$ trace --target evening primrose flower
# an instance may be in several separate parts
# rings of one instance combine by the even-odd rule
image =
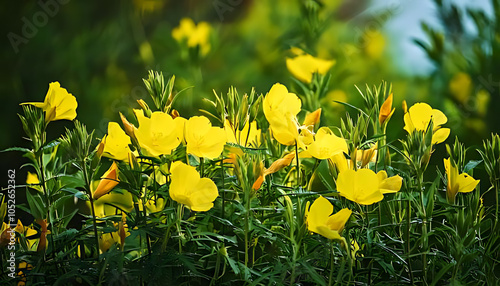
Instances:
[[[213,201],[218,197],[218,189],[214,182],[208,178],[201,178],[195,167],[190,166],[176,160],[171,166],[171,182],[169,192],[171,198],[175,201],[186,206],[194,211],[209,211],[213,206]]]
[[[286,58],[286,64],[287,68],[292,75],[299,80],[306,83],[310,83],[312,80],[314,72],[322,75],[326,74],[335,63],[335,60],[327,60],[314,57],[311,55],[303,52],[292,58]],[[296,51],[299,49],[295,49]]]
[[[183,135],[183,125],[184,121],[179,117],[174,119],[168,114],[161,112],[153,112],[150,118],[145,117],[141,110],[134,110],[140,126],[134,132],[140,146],[148,153],[153,156],[168,155],[181,143]]]
[[[314,137],[314,142],[306,146],[307,152],[312,156],[318,159],[326,159],[330,158],[336,154],[343,153],[343,152],[348,153],[348,147],[344,138],[338,137],[327,127],[321,127],[318,131]]]
[[[284,145],[291,145],[295,144],[299,135],[298,131],[299,127],[296,116],[301,110],[301,100],[293,93],[289,93],[286,87],[283,84],[275,83],[263,100],[263,106],[264,114],[270,125],[270,128],[274,138],[280,143]]]
[[[405,124],[404,128],[407,132],[411,134],[416,130],[426,132],[432,119],[433,125],[433,129],[432,144],[437,144],[442,142],[447,139],[450,133],[450,128],[441,128],[441,126],[447,122],[447,118],[444,113],[437,109],[432,109],[432,107],[425,103],[416,103],[407,110],[409,111],[404,113],[404,120]]]
[[[333,206],[325,197],[319,196],[309,208],[309,202],[307,202],[305,214],[309,231],[317,233],[329,239],[336,239],[340,240],[342,238],[340,235],[352,212],[350,209],[345,208],[332,215],[333,211]]]
[[[103,138],[101,142],[104,142],[104,147],[102,155],[111,159],[123,161],[128,159],[128,155],[131,151],[129,147],[131,143],[130,137],[122,130],[118,123],[114,122],[110,122],[108,125],[108,133]]]
[[[446,172],[447,178],[447,189],[446,191],[448,202],[453,203],[458,192],[465,193],[473,191],[476,187],[480,180],[475,179],[466,173],[459,174],[457,167],[451,162],[449,158],[444,160],[444,164]]]
[[[64,88],[61,87],[59,82],[53,82],[49,84],[49,89],[45,98],[44,102],[34,102],[22,103],[21,105],[27,104],[35,106],[42,109],[45,113],[45,122],[55,121],[60,120],[71,120],[75,119],[77,115],[76,110],[78,105],[75,97],[71,94]]]
[[[105,172],[93,194],[93,199],[98,199],[103,196],[107,194],[119,183],[118,174],[118,167],[115,161],[113,163],[109,169]]]
[[[193,48],[199,45],[201,54],[205,55],[209,52],[211,47],[210,43],[210,39],[211,27],[209,23],[205,22],[201,22],[196,25],[192,19],[188,18],[183,18],[180,22],[179,26],[172,30],[172,36],[177,42],[181,42],[186,41],[188,47]]]
[[[185,124],[185,130],[184,134],[187,146],[187,152],[196,156],[211,159],[219,157],[223,150],[226,142],[226,133],[223,128],[216,127],[212,127],[210,120],[204,116],[193,116]]]
[[[337,181],[337,190],[339,194],[347,199],[362,205],[370,205],[380,201],[384,198],[383,194],[396,192],[400,190],[402,183],[402,178],[398,175],[388,178],[386,171],[381,171],[377,174],[373,171],[369,169],[360,169],[356,171],[354,170],[348,169],[340,172]]]

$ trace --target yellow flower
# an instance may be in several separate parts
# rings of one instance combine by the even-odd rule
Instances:
[[[153,112],[150,118],[145,117],[141,110],[134,110],[140,126],[134,132],[140,146],[152,156],[168,155],[181,143],[183,135],[183,125],[184,121],[179,117],[174,119],[168,114],[161,112]]]
[[[105,172],[93,194],[93,199],[98,199],[104,195],[108,194],[119,182],[118,175],[118,167],[116,163],[117,162],[113,162],[110,168]]]
[[[317,233],[329,239],[336,239],[340,240],[341,238],[340,234],[342,231],[352,212],[350,209],[345,208],[333,215],[333,206],[325,197],[319,196],[309,208],[309,202],[307,202],[305,214],[309,231]]]
[[[53,82],[49,84],[49,89],[43,103],[39,102],[35,102],[21,103],[24,104],[29,104],[41,108],[45,111],[45,121],[47,122],[59,120],[71,120],[75,119],[77,115],[76,110],[78,104],[75,97],[71,94],[67,92],[67,90],[61,87],[59,82]]]
[[[393,176],[388,178],[386,171],[379,171],[377,174],[373,171],[369,169],[360,169],[356,171],[351,169],[345,169],[340,172],[337,181],[337,190],[339,194],[347,199],[362,205],[370,205],[380,201],[384,198],[383,194],[394,193],[400,190],[402,183],[402,179],[399,175]]]
[[[131,143],[130,137],[122,130],[118,123],[114,122],[110,122],[108,125],[108,133],[103,137],[102,142],[104,142],[103,156],[116,160],[124,161],[128,159],[128,155],[131,151],[129,147]]]
[[[327,127],[323,127],[318,130],[315,136],[314,141],[306,147],[307,152],[312,156],[318,159],[328,159],[336,154],[342,153],[343,152],[348,153],[348,147],[344,138],[338,137]]]
[[[360,169],[356,171],[348,169],[340,172],[337,181],[337,190],[340,195],[351,201],[364,205],[370,205],[380,201],[383,199],[383,195],[379,188],[379,178],[371,169]]]
[[[433,128],[432,144],[437,144],[442,142],[447,139],[450,133],[450,128],[441,128],[441,126],[447,122],[447,118],[444,113],[437,109],[432,109],[432,107],[425,103],[417,103],[412,106],[409,109],[404,115],[404,120],[405,124],[404,128],[408,133],[412,134],[414,130],[426,132],[432,118]]]
[[[447,178],[447,191],[446,191],[448,202],[453,203],[458,192],[465,193],[470,192],[474,190],[479,182],[479,180],[475,180],[474,178],[470,176],[466,173],[459,174],[458,168],[452,164],[449,158],[444,160],[444,164],[446,172]]]
[[[299,128],[296,116],[301,111],[301,100],[293,93],[289,93],[286,87],[283,84],[275,83],[263,100],[263,106],[264,114],[270,125],[270,128],[274,138],[280,143],[284,145],[292,145],[296,143],[299,134],[297,129]]]
[[[246,147],[259,146],[261,139],[261,130],[257,128],[257,122],[255,121],[249,123],[248,120],[242,130],[236,130],[226,118],[224,124],[224,129],[226,133],[227,141],[229,143],[234,143]]]
[[[213,201],[218,197],[218,189],[214,182],[208,178],[201,178],[195,167],[189,166],[179,161],[175,161],[171,167],[171,182],[169,192],[171,198],[175,201],[188,207],[194,211],[209,211],[213,206]]]
[[[391,93],[387,98],[382,105],[380,109],[379,116],[379,122],[380,126],[383,126],[392,116],[395,110],[395,108],[392,108],[393,98],[393,94]]]
[[[192,19],[188,18],[183,18],[180,22],[179,26],[172,30],[172,36],[176,41],[180,42],[187,41],[187,46],[191,48],[198,46],[200,47],[200,51],[202,55],[206,55],[210,50],[210,39],[211,27],[209,23],[205,22],[201,22],[196,25]]]
[[[185,138],[187,146],[187,152],[196,156],[211,159],[219,157],[223,150],[226,142],[226,133],[223,128],[216,127],[212,127],[210,120],[206,117],[202,116],[193,116],[185,124]]]
[[[287,68],[292,75],[299,80],[306,83],[310,83],[312,80],[313,74],[316,73],[323,75],[326,74],[335,63],[335,60],[326,60],[314,57],[312,55],[305,53],[296,56],[292,58],[286,58],[286,64]]]

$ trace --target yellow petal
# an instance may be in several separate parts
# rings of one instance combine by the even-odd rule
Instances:
[[[176,121],[168,114],[161,112],[153,112],[150,118],[144,117],[140,112],[136,112],[136,115],[139,122],[139,126],[135,132],[135,134],[140,146],[153,156],[168,155],[181,143],[182,139],[179,125],[181,121]]]
[[[339,173],[337,181],[337,190],[341,196],[345,197],[345,198],[363,205],[370,205],[383,199],[383,195],[379,188],[379,180],[376,174],[371,169],[361,169],[356,171],[352,170],[345,170]]]
[[[383,194],[392,193],[398,192],[401,188],[402,184],[402,179],[403,178],[398,175],[388,178],[387,175],[386,171],[382,170],[377,173],[377,175],[379,179],[379,188],[380,190]]]
[[[309,210],[307,214],[307,221],[308,229],[313,232],[318,232],[318,226],[326,226],[326,222],[333,211],[333,205],[324,197],[320,196],[314,201]]]
[[[265,116],[271,125],[282,125],[283,119],[288,113],[295,117],[301,110],[301,102],[299,98],[293,93],[289,93],[286,87],[283,84],[275,83],[265,97],[263,101],[263,108]]]
[[[103,140],[105,142],[104,146],[103,155],[105,157],[111,158],[111,159],[123,161],[128,159],[128,155],[131,151],[129,147],[131,143],[130,137],[122,130],[118,123],[114,122],[110,122],[108,125],[108,133]]]
[[[40,182],[36,173],[34,173],[28,172],[26,182],[26,184],[39,184]]]
[[[432,138],[432,144],[438,144],[445,141],[449,136],[450,132],[450,129],[448,128],[440,128],[434,132]]]
[[[308,114],[304,120],[303,125],[307,127],[309,126],[313,126],[319,123],[320,121],[321,113],[322,109],[320,108],[313,112]]]
[[[348,151],[348,147],[345,139],[336,136],[328,127],[323,127],[318,130],[314,142],[307,146],[307,151],[314,157],[318,159],[328,159],[336,154],[347,153]]]
[[[479,182],[479,180],[477,180],[465,173],[461,173],[457,178],[456,184],[458,185],[458,192],[465,193],[473,191],[476,187]]]
[[[195,168],[187,165],[179,161],[175,161],[171,167],[171,182],[169,192],[170,196],[173,200],[186,206],[195,211],[207,211],[213,207],[213,202],[218,195],[218,190],[214,182],[207,178],[201,178]]]
[[[185,124],[185,138],[187,145],[187,151],[189,154],[193,154],[199,157],[204,157],[210,159],[214,159],[220,156],[224,148],[226,141],[226,132],[221,128],[212,126],[208,118],[201,116],[193,116]]]
[[[346,208],[344,208],[335,214],[329,217],[326,223],[329,229],[336,230],[339,234],[343,230],[345,225],[350,217],[352,213],[352,211]]]

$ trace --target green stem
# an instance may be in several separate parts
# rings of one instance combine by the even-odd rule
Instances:
[[[179,203],[178,205],[177,214],[177,220],[176,224],[179,238],[178,242],[179,244],[179,253],[182,253],[182,233],[181,224],[183,213],[183,209],[184,205]]]
[[[332,281],[334,266],[334,255],[333,240],[330,240],[330,270],[329,277],[328,286],[331,286],[333,281]]]
[[[297,186],[300,187],[300,164],[299,160],[298,145],[297,140],[295,143],[295,152],[297,168]]]
[[[427,222],[426,207],[424,201],[424,191],[422,185],[423,178],[423,174],[419,173],[421,174],[418,174],[418,186],[420,193],[420,200],[422,211],[423,216],[422,231],[423,242],[422,247],[423,252],[422,255],[422,277],[424,284],[428,284],[426,283],[427,269],[427,259],[426,254],[428,246],[427,245]]]
[[[86,188],[89,195],[91,205],[91,209],[93,222],[93,227],[95,239],[96,247],[96,259],[100,258],[99,257],[99,239],[97,229],[97,222],[95,212],[94,202],[93,195],[91,190],[89,177],[87,171],[85,160],[84,158],[81,163],[82,163],[82,169],[84,177],[85,183]]]

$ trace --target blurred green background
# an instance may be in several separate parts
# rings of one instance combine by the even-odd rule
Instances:
[[[200,114],[199,109],[209,107],[201,98],[213,98],[213,92],[224,93],[233,85],[240,93],[249,92],[253,86],[258,93],[266,93],[274,83],[280,82],[300,95],[300,90],[285,65],[291,47],[298,47],[317,57],[337,61],[332,69],[328,95],[323,99],[322,125],[337,125],[347,109],[332,100],[340,100],[361,107],[362,99],[354,86],[377,85],[384,80],[393,83],[395,113],[388,127],[388,141],[404,137],[401,103],[405,99],[409,106],[422,100],[444,112],[449,120],[446,126],[452,128],[449,145],[457,135],[468,146],[480,145],[491,132],[499,132],[500,49],[499,42],[500,23],[497,18],[500,14],[499,1],[474,1],[474,7],[465,1],[377,1],[361,0],[345,1],[295,0],[258,1],[244,0],[177,1],[142,0],[113,1],[42,0],[38,1],[2,1],[2,35],[0,90],[2,96],[0,133],[1,137],[0,149],[15,146],[27,146],[17,113],[22,111],[19,102],[43,101],[50,82],[57,81],[78,99],[77,118],[102,137],[109,121],[119,121],[119,112],[130,115],[131,108],[138,108],[137,99],[143,99],[152,105],[142,81],[149,69],[161,71],[167,76],[176,74],[176,90],[187,89],[174,106],[184,118]],[[186,17],[193,19],[195,23],[208,22],[210,26],[207,52],[174,40],[172,30]],[[26,170],[18,170],[23,162],[18,153],[1,153],[2,175],[8,169],[16,169],[18,184],[25,182]],[[49,140],[57,138],[71,122],[60,121],[49,123]],[[437,147],[444,154],[444,144]]]

